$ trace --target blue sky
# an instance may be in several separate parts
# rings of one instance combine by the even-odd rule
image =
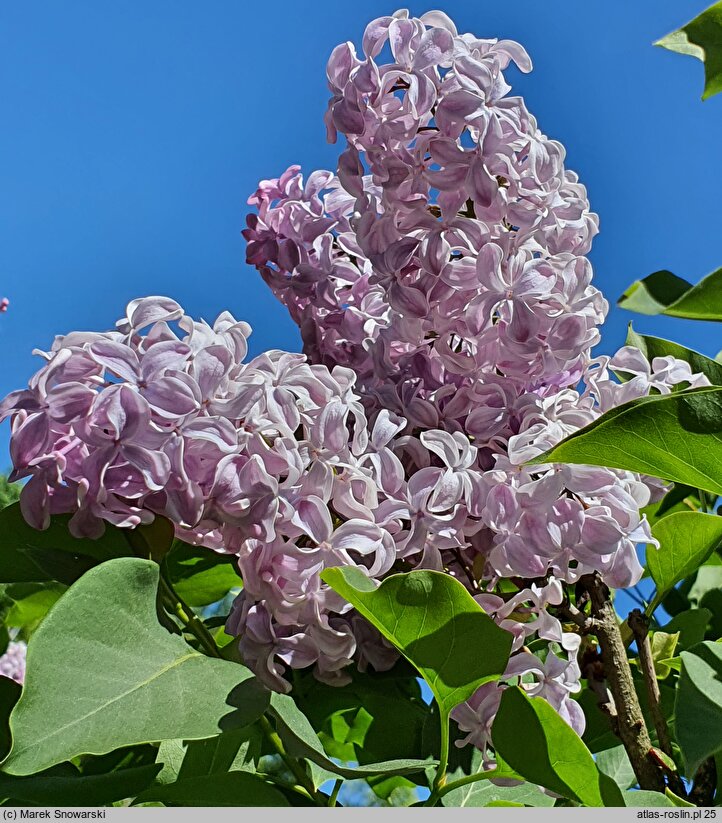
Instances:
[[[259,178],[277,175],[293,162],[307,169],[332,166],[338,149],[326,145],[322,118],[326,103],[325,64],[333,45],[349,38],[358,42],[368,20],[396,9],[386,1],[341,4],[327,0],[250,3],[243,0],[151,0],[119,4],[101,0],[50,0],[44,3],[5,3],[0,14],[0,73],[3,79],[3,126],[0,132],[0,234],[0,294],[11,298],[11,310],[0,318],[0,395],[22,386],[39,363],[30,350],[49,347],[54,334],[77,329],[109,329],[129,299],[146,294],[167,294],[179,300],[189,313],[212,319],[225,308],[253,324],[252,353],[271,347],[298,349],[299,337],[284,311],[244,261],[243,225],[247,198]],[[664,267],[695,281],[722,263],[718,228],[722,223],[722,162],[716,147],[722,128],[722,96],[701,103],[703,68],[697,61],[652,48],[651,42],[699,13],[705,0],[613,0],[603,3],[554,0],[493,3],[451,0],[438,3],[465,31],[520,40],[536,63],[532,75],[509,74],[545,132],[567,145],[569,166],[579,172],[602,223],[592,256],[598,285],[612,302],[633,279]],[[675,338],[713,355],[722,347],[715,326],[638,317],[637,329]],[[609,352],[622,343],[629,314],[612,308],[601,349]],[[0,467],[7,463],[7,426],[0,430]],[[415,15],[437,6],[432,2],[410,8]]]

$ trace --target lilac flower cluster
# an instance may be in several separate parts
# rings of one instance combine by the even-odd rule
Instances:
[[[350,621],[329,616],[349,610],[342,600],[320,585],[319,572],[328,565],[361,564],[374,576],[386,574],[398,556],[394,539],[373,517],[385,493],[374,478],[383,472],[387,484],[404,483],[403,469],[385,445],[400,423],[380,417],[369,438],[363,409],[353,390],[354,374],[346,368],[309,365],[304,355],[270,351],[244,364],[250,327],[224,312],[212,326],[188,318],[178,304],[168,298],[147,298],[131,302],[116,331],[105,333],[74,333],[57,339],[27,389],[10,394],[0,407],[0,417],[12,416],[13,480],[29,476],[19,499],[25,519],[37,528],[46,528],[52,513],[72,512],[70,531],[78,537],[100,537],[107,523],[132,528],[161,514],[172,520],[181,538],[220,551],[238,553],[243,582],[244,657],[273,685],[280,688],[279,661],[289,656],[296,665],[317,664],[320,676],[333,677],[357,652]],[[376,663],[389,658],[389,649],[369,641],[369,659]]]
[[[366,59],[359,59],[351,43],[336,47],[328,63],[328,78],[332,96],[326,118],[330,140],[343,132],[348,140],[336,173],[314,172],[304,186],[298,167],[292,167],[277,180],[263,181],[250,201],[258,210],[248,218],[248,256],[300,325],[307,354],[316,362],[348,364],[359,376],[364,393],[407,417],[412,426],[464,429],[482,442],[509,435],[530,391],[546,394],[578,382],[608,304],[591,284],[591,268],[586,257],[598,222],[574,173],[564,169],[564,147],[542,135],[520,97],[510,97],[502,72],[512,61],[524,71],[532,69],[529,58],[519,44],[457,35],[453,22],[437,11],[415,20],[402,12],[369,23],[363,41]],[[506,412],[506,426],[482,411],[466,424],[472,410],[490,405]],[[393,61],[379,66],[375,60],[388,41]]]
[[[523,73],[531,70],[531,60],[518,43],[459,34],[450,18],[438,11],[415,19],[403,10],[367,25],[361,57],[350,42],[333,50],[327,72],[331,95],[325,121],[330,142],[346,137],[336,172],[315,171],[305,183],[296,165],[276,179],[262,181],[248,203],[255,207],[245,231],[248,257],[300,327],[306,353],[313,362],[352,368],[370,423],[392,413],[405,422],[391,448],[401,456],[411,491],[425,472],[444,471],[431,496],[420,499],[403,516],[416,534],[400,555],[417,567],[444,569],[466,584],[486,610],[516,637],[507,676],[518,677],[530,692],[543,695],[576,730],[583,729],[583,716],[570,694],[579,689],[578,635],[567,633],[547,609],[562,602],[562,586],[595,569],[614,587],[632,586],[642,575],[634,544],[654,541],[640,510],[663,491],[660,483],[625,472],[578,466],[527,466],[523,464],[620,402],[679,384],[700,385],[706,380],[672,358],[654,360],[651,368],[635,349],[623,349],[614,362],[591,356],[608,303],[592,285],[588,252],[599,225],[576,174],[564,168],[564,146],[542,134],[521,98],[511,96],[503,72],[513,62]],[[469,740],[484,749],[501,690],[490,684],[455,713]],[[542,660],[525,650],[528,638],[548,640],[551,649]],[[506,599],[493,593],[500,577],[516,580],[519,591]],[[626,370],[634,378],[622,386],[610,378],[612,369]]]
[[[22,685],[25,678],[27,644],[21,641],[10,641],[5,652],[0,658],[0,675],[9,678]]]

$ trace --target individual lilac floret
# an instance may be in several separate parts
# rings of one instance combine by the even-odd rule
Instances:
[[[5,652],[0,658],[0,675],[9,678],[22,685],[25,679],[27,644],[21,641],[10,641]]]

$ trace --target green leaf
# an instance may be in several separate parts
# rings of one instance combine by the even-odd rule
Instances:
[[[700,567],[694,580],[688,592],[688,597],[691,604],[701,606],[707,595],[714,592],[718,592],[722,587],[722,566],[707,564]]]
[[[670,491],[659,501],[652,503],[641,509],[640,513],[645,515],[651,526],[664,517],[677,512],[690,511],[690,504],[696,510],[700,508],[698,497],[701,492],[683,484],[675,483]]]
[[[439,720],[433,705],[428,705],[422,698],[416,671],[404,660],[400,660],[390,671],[367,673],[350,671],[351,683],[342,687],[321,684],[310,674],[299,674],[294,679],[294,695],[297,705],[306,716],[319,736],[326,752],[333,758],[365,764],[400,758],[405,759],[424,758],[438,751],[438,740],[425,740],[424,730],[428,722],[436,732],[439,726]]]
[[[5,616],[5,624],[10,627],[19,628],[27,627],[32,630],[39,625],[51,608],[60,598],[67,589],[65,585],[57,583],[14,583],[5,587],[5,594],[13,601]]]
[[[644,314],[651,315],[661,314],[690,319],[714,321],[722,321],[722,269],[718,269],[694,286],[668,271],[660,271],[632,284],[618,300],[618,305],[622,308]]]
[[[172,547],[175,537],[175,527],[169,519],[159,515],[155,515],[154,520],[148,524],[144,524],[131,529],[124,529],[126,540],[134,549],[136,555],[142,557],[151,559],[160,564]]]
[[[677,583],[693,574],[709,557],[722,542],[722,517],[690,511],[674,513],[658,521],[652,528],[652,534],[660,543],[659,549],[649,543],[646,552],[646,566],[658,589],[649,613],[660,604],[666,595]]]
[[[163,766],[156,779],[160,783],[172,783],[177,781],[181,766],[186,753],[187,747],[185,741],[178,739],[168,739],[160,742],[157,757],[157,763]]]
[[[634,790],[632,791],[625,791],[623,794],[624,806],[629,807],[641,808],[650,807],[673,807],[674,803],[664,794],[648,790]]]
[[[676,656],[674,657],[661,659],[658,663],[659,667],[664,667],[664,669],[671,670],[677,672],[681,671],[681,656]]]
[[[722,2],[717,2],[681,28],[660,39],[654,44],[671,51],[695,57],[705,64],[705,87],[702,97],[703,101],[722,91]]]
[[[51,769],[47,772],[27,777],[17,777],[10,775],[0,774],[0,796],[25,803],[44,806],[98,806],[124,799],[134,797],[149,786],[160,769],[160,765],[148,765],[111,772],[106,774],[82,775],[67,767],[63,769]]]
[[[530,698],[518,687],[505,689],[492,729],[492,734],[496,750],[508,765],[527,780],[588,806],[623,805],[620,790],[610,778],[598,770],[592,755],[579,737],[543,698]]]
[[[262,738],[262,733],[257,724],[243,728],[235,729],[213,737],[195,741],[187,741],[185,748],[185,754],[178,772],[178,779],[223,773],[234,770],[241,771],[254,771],[254,765],[260,757]]]
[[[442,805],[446,807],[483,807],[498,803],[518,803],[529,806],[538,807],[552,807],[555,802],[554,798],[544,792],[536,785],[526,782],[520,785],[510,786],[498,786],[485,779],[469,783],[444,795],[442,799]],[[470,766],[467,770],[459,768],[448,774],[447,783],[451,783],[468,775],[480,773],[484,771],[481,751],[474,749],[472,755]]]
[[[417,785],[404,776],[395,776],[387,778],[383,776],[367,778],[366,782],[376,796],[390,806],[401,807],[409,807],[418,801]]]
[[[10,750],[12,741],[9,724],[10,713],[21,695],[21,686],[13,680],[4,676],[0,676],[0,758],[4,758]]]
[[[668,623],[662,627],[662,631],[670,634],[677,633],[679,637],[677,648],[678,651],[686,650],[691,646],[704,640],[707,627],[709,623],[712,613],[706,608],[689,609],[678,614]]]
[[[29,526],[22,517],[19,504],[15,503],[0,511],[0,582],[42,582],[54,580],[70,585],[89,569],[98,563],[113,558],[132,554],[132,550],[122,534],[125,530],[108,527],[103,537],[98,540],[80,539],[72,537],[67,528],[68,516],[54,516],[47,530],[39,531]]]
[[[707,758],[722,750],[722,644],[705,641],[682,653],[682,670],[678,681],[675,708],[675,725],[678,743],[684,758],[687,776],[692,777],[701,763]]]
[[[10,483],[6,475],[0,473],[0,510],[18,500],[23,486],[18,482]]]
[[[628,402],[607,412],[591,424],[576,432],[548,451],[532,460],[529,464],[566,463],[605,466],[638,472],[678,482],[722,495],[722,387],[705,387],[666,395],[649,396]]]
[[[242,771],[229,772],[185,779],[173,783],[152,787],[136,798],[136,803],[153,802],[161,802],[167,806],[219,807],[238,806],[285,807],[289,805],[285,795],[268,782],[253,774]]]
[[[722,386],[722,364],[699,353],[671,341],[651,336],[641,335],[635,332],[631,323],[628,327],[628,331],[626,343],[639,349],[650,363],[657,357],[671,356],[684,361],[689,364],[693,373],[703,373],[709,380],[712,385]]]
[[[679,637],[679,633],[670,634],[662,631],[656,631],[651,635],[650,648],[656,677],[661,680],[666,678],[669,674],[672,667],[666,662],[674,657]]]
[[[675,794],[669,787],[665,787],[665,795],[671,802],[673,806],[680,807],[695,807],[695,804],[691,803]]]
[[[244,666],[204,656],[158,624],[156,612],[156,593],[160,571],[154,562],[122,557],[92,569],[66,592],[31,639],[28,651],[26,681],[21,697],[11,716],[13,747],[2,767],[11,774],[30,774],[83,753],[101,754],[126,745],[172,738],[199,739],[252,722],[267,708],[268,694]]]
[[[661,270],[631,284],[618,300],[618,305],[622,308],[642,314],[653,315],[663,313],[666,307],[680,298],[691,288],[691,284],[666,270]]]
[[[319,739],[308,719],[300,710],[290,696],[273,692],[270,703],[270,714],[274,717],[278,733],[286,744],[287,748],[292,755],[306,758],[329,772],[350,779],[359,778],[382,774],[388,776],[409,774],[423,771],[434,763],[430,760],[406,759],[394,760],[351,768],[337,764],[327,757]]]
[[[379,588],[357,567],[338,567],[325,570],[321,578],[347,600],[392,643],[413,664],[430,686],[441,712],[446,715],[457,705],[467,699],[481,684],[498,678],[503,674],[511,650],[512,636],[493,622],[460,583],[448,575],[439,572],[421,571],[393,575],[382,582]]]
[[[584,711],[585,719],[585,727],[582,740],[592,753],[600,753],[618,745],[619,739],[613,732],[608,718],[600,711],[598,699],[590,689],[583,689],[575,698]]]
[[[165,567],[175,590],[182,599],[191,606],[206,606],[221,600],[232,589],[242,589],[242,581],[236,570],[236,556],[220,554],[201,547],[191,546],[175,539],[172,549],[165,559]]]
[[[486,807],[496,805],[518,805],[534,807],[550,807],[554,805],[554,798],[544,793],[536,786],[530,783],[525,783],[515,786],[497,786],[487,780],[474,782],[448,793],[442,799],[442,805],[446,807]]]
[[[596,757],[596,764],[599,770],[610,777],[621,789],[628,789],[637,783],[637,779],[626,751],[622,744],[598,753]]]

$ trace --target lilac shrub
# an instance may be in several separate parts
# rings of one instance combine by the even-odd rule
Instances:
[[[415,20],[402,11],[368,24],[361,59],[350,43],[335,48],[327,68],[332,97],[326,119],[329,139],[347,138],[336,172],[314,171],[304,184],[298,166],[261,185],[249,201],[257,210],[247,219],[248,261],[254,264],[302,330],[304,355],[273,350],[245,362],[250,327],[224,312],[213,325],[192,319],[169,297],[133,300],[113,332],[76,332],[56,339],[27,388],[4,399],[0,416],[12,418],[13,479],[28,478],[21,495],[22,514],[36,528],[46,528],[54,513],[71,513],[70,530],[79,537],[100,537],[107,523],[128,529],[166,516],[184,541],[236,556],[244,584],[226,626],[238,638],[243,659],[270,688],[288,691],[287,669],[313,667],[318,679],[337,684],[349,682],[348,666],[388,670],[398,654],[319,577],[327,567],[355,565],[376,581],[397,570],[432,569],[454,575],[515,641],[504,681],[520,681],[529,693],[542,696],[580,733],[585,719],[572,695],[580,689],[579,634],[566,631],[552,609],[563,602],[564,586],[597,569],[610,587],[631,587],[642,575],[634,544],[654,542],[641,509],[662,492],[659,482],[623,471],[579,466],[526,466],[526,462],[622,401],[706,380],[672,357],[646,362],[626,348],[613,359],[591,357],[608,304],[592,284],[588,252],[598,224],[576,175],[564,167],[564,148],[541,133],[521,98],[511,96],[502,72],[512,63],[529,72],[532,63],[519,44],[461,35],[440,11]],[[490,728],[505,682],[484,686],[453,715],[469,741],[489,756]],[[632,375],[624,385],[612,379],[614,369]],[[379,62],[388,45],[394,62]]]

